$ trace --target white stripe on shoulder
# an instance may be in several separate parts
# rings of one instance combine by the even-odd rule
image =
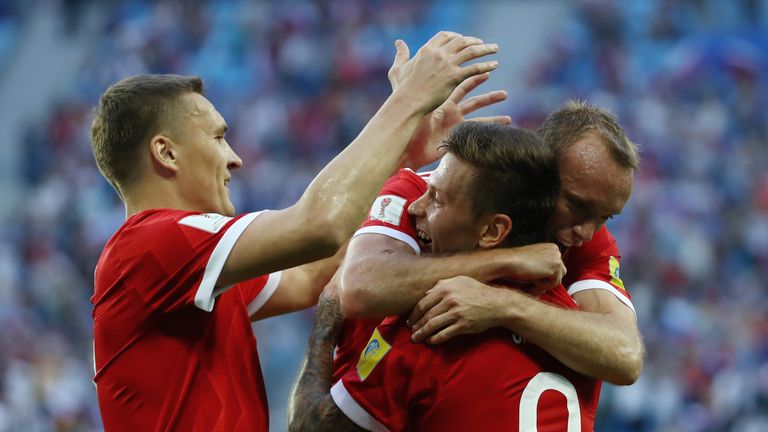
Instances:
[[[219,277],[221,271],[234,245],[247,226],[263,212],[256,212],[247,214],[242,217],[229,227],[215,247],[206,265],[205,271],[201,282],[195,294],[194,303],[196,307],[208,312],[212,311],[215,303],[215,297],[229,289],[232,285],[217,289],[214,294],[214,289]]]
[[[373,226],[368,226],[358,229],[354,234],[352,238],[365,234],[379,234],[387,236],[394,239],[399,240],[405,243],[413,249],[417,255],[420,255],[420,248],[414,238],[404,233],[393,228],[377,225],[371,225]]]
[[[343,381],[339,380],[330,390],[331,397],[339,409],[351,420],[360,427],[373,432],[387,432],[390,430],[367,412],[352,396],[343,385]]]
[[[616,288],[610,284],[604,281],[596,279],[586,279],[575,282],[568,287],[568,291],[569,295],[573,296],[573,294],[583,291],[594,289],[600,289],[609,291],[613,294],[623,303],[636,313],[635,309],[630,299],[624,295]]]
[[[270,274],[265,285],[259,293],[247,306],[248,314],[250,317],[257,312],[271,297],[279,286],[282,276],[282,271],[278,271]]]

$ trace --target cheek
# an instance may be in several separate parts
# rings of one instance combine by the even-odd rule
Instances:
[[[556,205],[550,218],[550,225],[553,229],[558,230],[568,226],[572,225],[572,221],[573,217],[566,205]]]

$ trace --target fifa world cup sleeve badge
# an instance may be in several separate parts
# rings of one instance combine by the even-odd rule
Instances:
[[[378,329],[375,329],[364,350],[361,352],[359,360],[356,367],[358,375],[361,381],[364,381],[371,373],[384,356],[392,349],[391,345],[382,337]]]
[[[611,275],[611,284],[616,286],[625,291],[623,282],[620,278],[620,268],[619,261],[615,257],[611,256],[609,260],[609,271]]]

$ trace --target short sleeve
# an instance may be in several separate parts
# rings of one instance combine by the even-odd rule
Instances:
[[[411,343],[409,330],[402,325],[378,327],[374,332],[360,355],[356,365],[350,368],[342,378],[331,388],[331,395],[335,403],[344,414],[360,427],[373,431],[400,431],[409,428],[409,412],[431,405],[431,377],[428,370],[420,366],[429,354],[427,349],[422,345]]]
[[[242,294],[247,305],[248,316],[252,316],[269,300],[279,286],[282,276],[282,272],[275,272],[268,275],[262,276],[239,283]],[[213,296],[218,296],[218,290],[216,290]]]
[[[245,229],[261,212],[246,214],[233,218],[217,214],[204,214],[176,211],[167,211],[126,234],[124,271],[129,272],[135,283],[130,284],[151,308],[158,310],[167,311],[189,304],[209,312],[213,309],[216,297],[231,287],[214,290],[221,271],[235,243]],[[266,287],[270,277],[244,284],[244,295],[256,297]]]
[[[386,235],[406,243],[419,255],[420,249],[415,239],[416,235],[415,228],[407,210],[409,206],[425,192],[427,187],[426,180],[430,173],[419,174],[407,169],[403,169],[394,176],[388,179],[373,204],[366,220],[354,236],[370,233]]]
[[[631,298],[620,277],[620,261],[621,257],[615,239],[604,225],[593,237],[591,241],[581,246],[568,249],[565,254],[563,260],[568,272],[562,281],[571,296],[578,292],[593,289],[602,289],[610,292],[634,311],[634,307]]]

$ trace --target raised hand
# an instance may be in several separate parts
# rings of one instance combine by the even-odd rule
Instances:
[[[481,108],[506,100],[507,92],[498,90],[486,93],[464,100],[466,96],[489,78],[489,72],[470,77],[457,86],[445,102],[433,111],[424,116],[406,151],[406,159],[403,165],[410,168],[417,169],[434,161],[439,157],[438,147],[453,127],[466,120],[466,116]],[[511,116],[492,116],[471,119],[472,121],[491,122],[507,125],[511,124]]]
[[[444,31],[438,33],[423,46],[419,50],[413,58],[409,58],[410,54],[408,47],[401,39],[396,42],[398,51],[389,73],[389,77],[395,93],[400,93],[406,96],[426,113],[432,111],[444,102],[458,85],[468,78],[488,72],[496,68],[497,61],[488,61],[462,66],[466,62],[497,52],[499,47],[495,44],[486,44],[478,38],[461,35],[457,33]]]

